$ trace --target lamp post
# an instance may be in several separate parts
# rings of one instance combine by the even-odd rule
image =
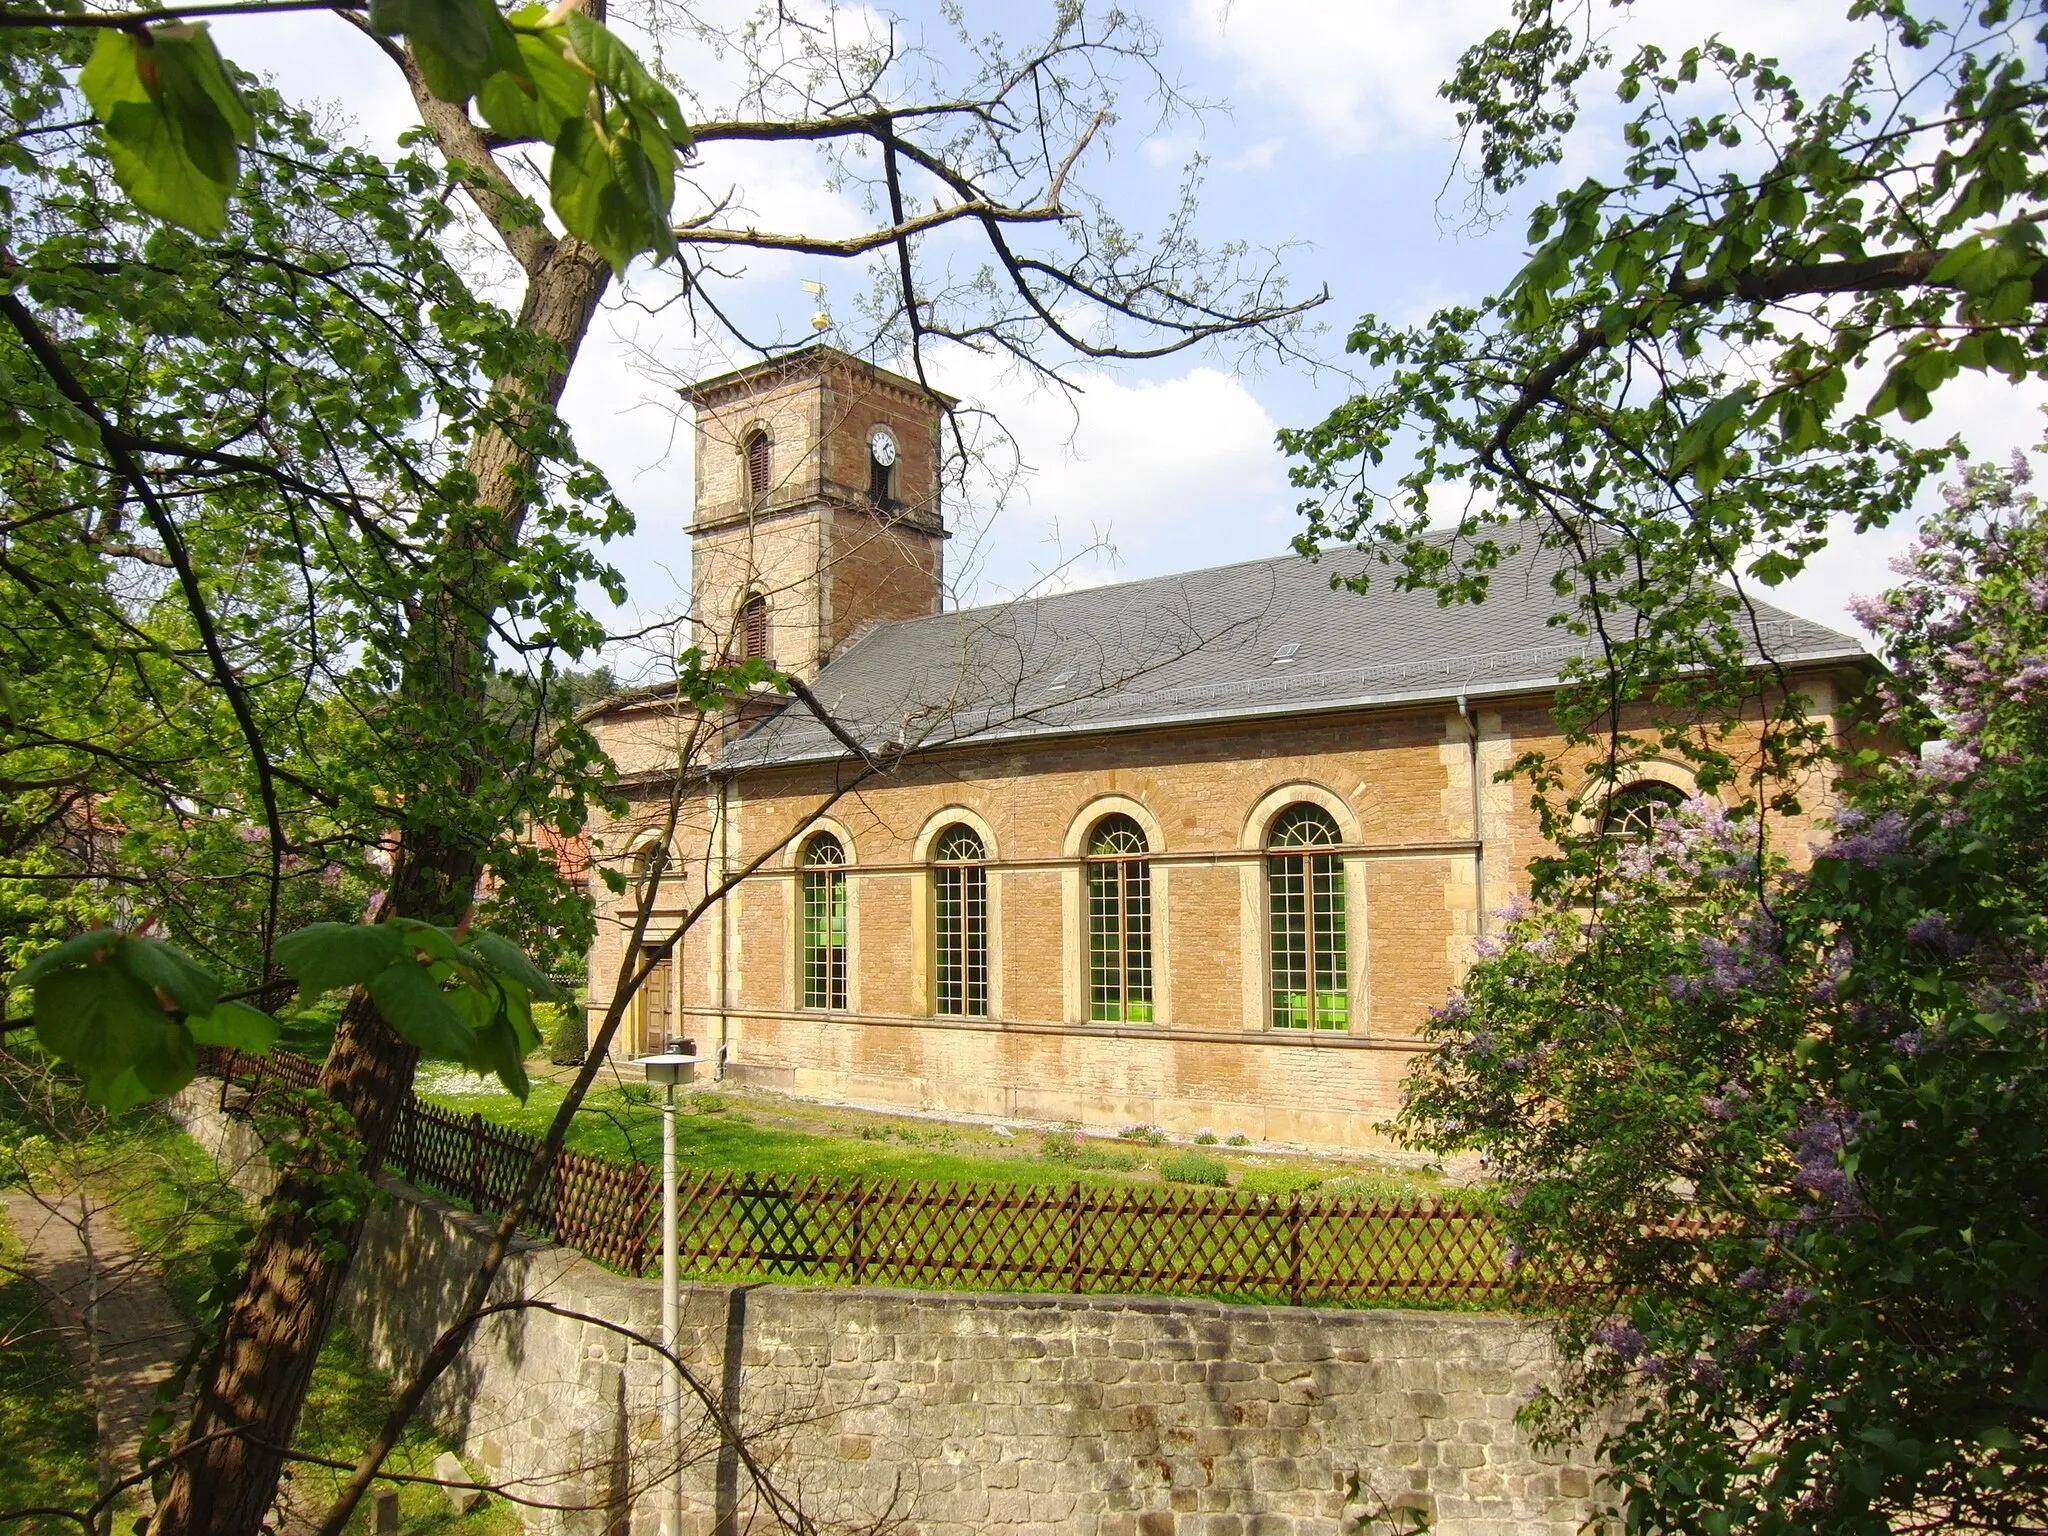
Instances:
[[[639,1058],[647,1083],[665,1088],[662,1116],[662,1343],[672,1361],[679,1351],[679,1264],[675,1087],[694,1082],[698,1062],[693,1041],[683,1040],[679,1052]],[[668,1506],[664,1522],[665,1536],[682,1536],[682,1485],[680,1447],[682,1411],[681,1373],[671,1362],[667,1368],[664,1413],[666,1437],[675,1462],[670,1474]]]

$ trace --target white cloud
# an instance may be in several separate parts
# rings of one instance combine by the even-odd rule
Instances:
[[[1159,379],[1133,379],[1095,370],[1074,375],[1084,392],[1075,399],[1025,383],[974,357],[950,357],[937,382],[996,413],[1014,436],[1028,471],[1017,494],[991,517],[986,506],[955,509],[956,549],[949,557],[970,601],[997,598],[1050,582],[1059,586],[1093,585],[1278,553],[1295,530],[1285,465],[1273,441],[1277,424],[1240,378],[1207,365]]]
[[[1351,154],[1403,139],[1449,140],[1457,133],[1453,107],[1437,94],[1463,50],[1512,19],[1506,0],[1185,0],[1180,25],[1199,46],[1235,73],[1237,91],[1300,120],[1332,150]],[[1784,0],[1640,0],[1621,13],[1596,4],[1593,13],[1623,51],[1647,39],[1683,47],[1718,32],[1738,48],[1812,64],[1846,55],[1855,37],[1837,5],[1789,4]],[[1603,87],[1589,83],[1583,98],[1591,105],[1604,97]]]

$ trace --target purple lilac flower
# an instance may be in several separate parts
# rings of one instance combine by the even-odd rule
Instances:
[[[1832,1214],[1839,1219],[1860,1213],[1862,1206],[1857,1189],[1841,1162],[1842,1155],[1862,1125],[1862,1116],[1825,1102],[1802,1107],[1800,1122],[1792,1137],[1796,1170],[1792,1186],[1810,1192],[1832,1207]]]
[[[1511,1241],[1506,1248],[1504,1258],[1505,1267],[1511,1270],[1519,1267],[1523,1261],[1524,1253],[1522,1246],[1518,1243]]]
[[[1937,1043],[1929,1031],[1918,1029],[1911,1029],[1898,1034],[1890,1042],[1894,1050],[1907,1057],[1916,1057],[1924,1054]]]
[[[1924,915],[1909,925],[1906,936],[1911,941],[1952,957],[1966,953],[1972,946],[1972,941],[1966,936],[1957,933],[1951,928],[1945,915],[1937,912]]]
[[[1721,1391],[1725,1384],[1725,1375],[1721,1366],[1709,1357],[1702,1354],[1696,1354],[1688,1364],[1694,1384],[1704,1392],[1715,1393]]]
[[[1669,1371],[1669,1363],[1661,1356],[1651,1355],[1642,1361],[1639,1368],[1643,1375],[1653,1380],[1662,1380]]]
[[[1592,1337],[1594,1342],[1614,1352],[1627,1362],[1633,1362],[1643,1355],[1648,1345],[1647,1337],[1631,1326],[1617,1321],[1608,1321],[1593,1329]]]
[[[1454,991],[1441,1006],[1432,1011],[1431,1017],[1437,1022],[1449,1023],[1463,1020],[1470,1016],[1470,1005],[1463,993]]]
[[[1787,1285],[1766,1309],[1767,1315],[1779,1319],[1789,1318],[1803,1306],[1817,1298],[1818,1293],[1814,1288],[1800,1285]]]
[[[1890,810],[1868,821],[1852,810],[1845,810],[1835,818],[1837,835],[1834,841],[1819,851],[1819,856],[1849,861],[1868,868],[1876,868],[1884,858],[1901,854],[1907,846],[1908,825],[1902,812]]]

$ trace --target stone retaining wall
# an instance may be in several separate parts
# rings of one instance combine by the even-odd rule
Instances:
[[[1594,1511],[1589,1460],[1535,1452],[1513,1414],[1551,1368],[1546,1337],[1520,1319],[1495,1315],[1238,1307],[1195,1301],[691,1284],[683,1292],[681,1351],[697,1387],[684,1418],[682,1536],[731,1536],[774,1529],[754,1468],[828,1530],[892,1530],[915,1536],[1337,1536],[1375,1500],[1425,1509],[1443,1536],[1572,1535]],[[551,1245],[523,1244],[501,1277],[499,1299],[515,1308],[488,1319],[433,1399],[434,1417],[509,1494],[555,1508],[526,1509],[535,1530],[654,1536],[674,1461],[662,1433],[660,1360],[617,1328],[658,1333],[659,1285],[621,1278]],[[485,1244],[488,1224],[396,1183],[359,1248],[344,1305],[349,1322],[384,1367],[401,1373],[425,1351]],[[249,1181],[264,1178],[248,1129],[218,1115],[216,1085],[179,1101],[186,1125]],[[716,1409],[738,1426],[745,1450],[720,1433]]]

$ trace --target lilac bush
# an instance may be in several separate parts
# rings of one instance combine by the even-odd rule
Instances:
[[[1832,840],[1813,852],[1779,848],[1754,812],[1702,798],[1659,816],[1638,839],[1588,838],[1544,903],[1503,917],[1493,947],[1428,1027],[1436,1046],[1416,1071],[1397,1128],[1413,1145],[1484,1156],[1523,1283],[1554,1308],[1573,1371],[1527,1411],[1552,1435],[1600,1422],[1622,1516],[1630,1530],[1731,1533],[2048,1530],[2048,751],[2048,519],[2020,458],[1968,469],[1899,564],[1900,586],[1858,606],[1890,665],[1867,702],[1868,733],[1839,750]]]

